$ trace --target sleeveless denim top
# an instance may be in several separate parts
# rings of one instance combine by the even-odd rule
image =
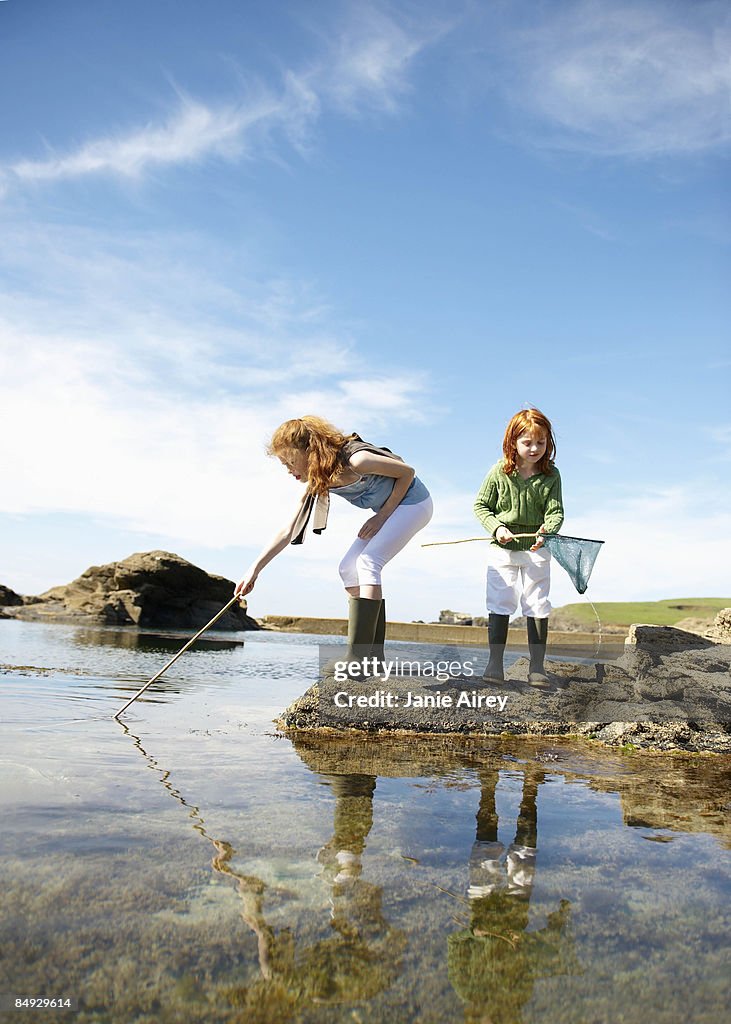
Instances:
[[[339,495],[352,504],[360,508],[376,511],[380,510],[392,493],[396,478],[375,474],[367,474],[351,484],[330,488],[330,493]],[[429,497],[429,492],[419,478],[415,477],[400,504],[410,505],[419,503]]]
[[[357,507],[379,511],[391,495],[396,479],[378,474],[368,474],[351,484],[337,488],[332,486],[325,494],[317,496],[306,494],[293,527],[293,537],[291,544],[298,545],[303,543],[307,526],[314,511],[312,533],[321,534],[327,526],[330,493],[338,494]],[[402,461],[399,456],[387,449],[378,447],[364,441],[355,432],[347,440],[344,450],[347,462],[354,453],[363,450],[393,458]],[[415,477],[400,504],[417,504],[429,498],[429,493],[422,481]]]

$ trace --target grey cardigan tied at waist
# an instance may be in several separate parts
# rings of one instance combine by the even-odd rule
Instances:
[[[306,529],[314,510],[312,533],[320,534],[326,529],[330,502],[329,492],[322,495],[315,495],[308,492],[297,517],[294,527],[294,536],[290,543],[294,545],[303,543]],[[347,462],[355,452],[365,451],[403,462],[402,458],[387,448],[378,447],[362,439],[357,433],[352,433],[343,447],[344,461]]]

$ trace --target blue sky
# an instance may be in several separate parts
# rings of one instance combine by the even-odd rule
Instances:
[[[525,403],[539,405],[555,423],[567,514],[564,532],[606,539],[587,596],[609,600],[728,594],[731,521],[728,308],[728,181],[731,17],[724,3],[646,2],[280,3],[174,0],[67,2],[4,0],[0,5],[0,84],[6,97],[0,135],[0,413],[3,488],[0,500],[0,581],[28,594],[71,579],[89,566],[157,546],[178,552],[208,569],[236,579],[297,502],[298,486],[263,454],[266,437],[282,419],[312,411],[401,453],[431,488],[437,509],[424,541],[477,536],[472,501],[486,470],[496,461],[506,420]],[[362,515],[338,501],[327,534],[281,555],[262,576],[249,604],[253,612],[339,613],[344,605],[335,568]],[[391,617],[434,619],[442,607],[482,612],[485,544],[410,549],[390,567],[387,589]],[[551,594],[558,605],[576,597],[559,568]]]

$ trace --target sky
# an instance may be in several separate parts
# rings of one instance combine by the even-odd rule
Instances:
[[[554,423],[566,511],[563,533],[605,540],[586,595],[594,601],[729,595],[731,432],[728,284],[731,13],[725,3],[641,0],[421,0],[417,3],[148,0],[0,0],[0,315],[0,582],[28,595],[71,580],[89,567],[155,548],[176,552],[210,571],[237,581],[260,549],[290,519],[301,489],[263,449],[274,427],[287,418],[313,412],[403,455],[428,486],[436,503],[432,524],[388,567],[384,580],[389,618],[434,620],[444,607],[484,615],[485,542],[423,549],[420,543],[480,536],[471,507],[483,477],[499,457],[506,421],[526,404],[540,407]],[[344,615],[337,565],[365,514],[334,498],[327,532],[281,554],[262,574],[248,604],[253,614]],[[551,585],[554,605],[580,599],[558,566]]]

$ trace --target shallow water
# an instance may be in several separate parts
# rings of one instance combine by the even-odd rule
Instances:
[[[212,634],[204,648],[189,652],[118,722],[111,716],[185,641],[186,636],[5,621],[0,623],[2,862],[0,994],[69,997],[79,1002],[75,1013],[7,1010],[1,1019],[131,1022],[490,1022],[501,1024],[726,1021],[731,1000],[728,942],[731,913],[731,761],[720,758],[609,753],[589,743],[441,737],[283,737],[271,720],[315,678],[319,637],[267,634]]]

